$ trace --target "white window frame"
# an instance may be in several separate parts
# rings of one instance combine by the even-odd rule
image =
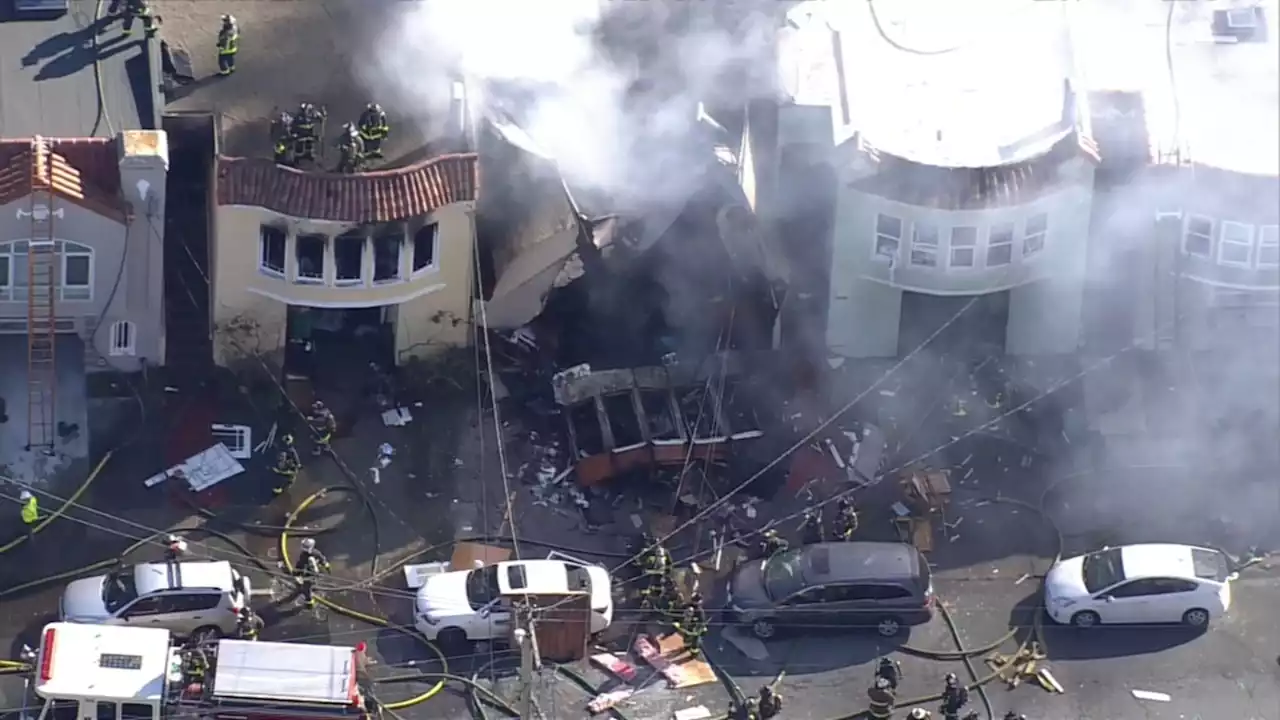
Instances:
[[[1217,255],[1217,263],[1222,266],[1248,268],[1252,268],[1254,260],[1254,226],[1247,224],[1230,221],[1222,221],[1220,225]],[[1245,248],[1246,253],[1244,261],[1236,260],[1228,260],[1225,251],[1229,248]],[[1228,229],[1241,229],[1245,239],[1228,238]]]
[[[383,286],[403,282],[405,278],[405,260],[407,240],[406,234],[402,229],[399,234],[399,249],[397,255],[397,266],[394,277],[378,279],[377,274],[377,240],[391,237],[390,233],[372,235],[369,239],[369,249],[370,281],[374,286]],[[408,252],[412,254],[412,247]]]
[[[292,280],[295,284],[314,285],[322,285],[326,283],[329,267],[332,263],[330,256],[332,252],[332,238],[322,233],[299,233],[293,237],[293,241],[290,244],[294,258],[294,267]],[[302,264],[298,254],[301,239],[311,237],[323,238],[324,249],[321,255],[322,265],[319,277],[301,276]]]
[[[355,287],[367,285],[367,276],[369,272],[370,238],[366,233],[343,233],[330,238],[327,251],[333,270],[333,286],[338,287]],[[339,241],[353,240],[357,238],[361,239],[360,271],[357,278],[338,278],[338,264],[336,258]]]
[[[1263,225],[1258,227],[1257,244],[1255,255],[1255,264],[1258,269],[1274,269],[1280,266],[1280,225]],[[1262,257],[1264,249],[1270,249],[1277,260],[1269,262],[1264,262]]]
[[[877,213],[874,219],[873,234],[873,242],[871,250],[872,260],[879,262],[894,263],[901,253],[906,222],[903,218],[885,213]],[[892,234],[880,232],[880,225],[882,217],[898,222],[898,234],[895,238]],[[892,254],[879,252],[882,240],[893,242],[895,250]]]
[[[289,253],[291,246],[290,235],[287,229],[271,225],[265,224],[260,226],[259,241],[259,260],[258,265],[260,273],[277,278],[284,278],[287,270]],[[268,265],[268,253],[267,230],[281,233],[284,243],[283,253],[284,257],[283,267],[277,270]]]
[[[407,241],[409,258],[407,267],[411,277],[419,277],[437,271],[439,267],[440,237],[441,231],[438,223],[431,222],[421,225]],[[424,266],[415,270],[417,245],[416,241],[417,233],[428,227],[432,227],[432,251],[431,262]]]
[[[1212,217],[1199,215],[1188,215],[1183,229],[1182,248],[1184,254],[1207,259],[1213,257],[1214,247],[1214,233],[1217,223]],[[1189,240],[1193,237],[1207,241],[1209,246],[1205,253],[1193,252],[1189,246]],[[1208,234],[1192,231],[1192,223],[1196,221],[1203,221],[1209,224]]]
[[[980,238],[981,228],[974,226],[961,225],[949,227],[947,249],[947,271],[973,271],[980,267],[977,262],[978,252],[981,248]],[[956,230],[972,230],[972,244],[958,246],[954,244]],[[954,263],[956,249],[971,251],[973,260],[967,265],[958,265]]]
[[[909,251],[909,264],[914,267],[939,268],[939,253],[941,241],[941,230],[938,226],[931,223],[914,222],[912,227],[911,244]],[[932,234],[932,244],[921,242],[922,229]],[[921,258],[928,258],[933,262],[917,262],[917,256]]]
[[[984,248],[984,268],[1006,267],[1013,264],[1014,260],[1013,246],[1016,239],[1016,224],[1011,222],[1002,222],[992,224],[986,228],[987,241]],[[1009,258],[1008,262],[996,264],[991,263],[991,251],[996,248],[1008,248]],[[995,242],[995,232],[998,227],[1007,237],[1000,242]]]
[[[220,424],[211,424],[211,433],[215,442],[220,442],[225,446],[232,457],[239,460],[251,459],[253,451],[252,436],[252,429],[244,425]]]
[[[96,279],[96,252],[92,247],[79,243],[56,239],[54,252],[58,253],[58,302],[90,302],[94,300]],[[0,254],[8,258],[8,284],[0,286],[0,301],[16,301],[25,302],[29,296],[27,285],[17,285],[16,261],[17,257],[26,257],[29,264],[30,243],[29,239],[19,239],[0,243]],[[88,290],[83,296],[73,293],[69,296],[67,292],[67,260],[69,256],[88,258],[88,282],[86,286],[73,286],[79,290]],[[26,248],[24,252],[15,252],[14,248],[19,244],[23,244]]]
[[[136,356],[137,328],[133,322],[126,320],[119,320],[112,323],[109,329],[109,356],[117,357],[128,356]]]
[[[1030,258],[1044,251],[1047,242],[1047,234],[1049,222],[1048,213],[1035,213],[1024,221],[1021,253],[1023,258]],[[1043,219],[1043,227],[1036,232],[1031,232],[1031,221],[1036,219]],[[1029,242],[1038,238],[1039,246],[1032,250]]]

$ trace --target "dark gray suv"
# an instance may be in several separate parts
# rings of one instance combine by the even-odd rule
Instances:
[[[754,635],[761,639],[773,638],[782,626],[823,630],[859,626],[874,626],[883,637],[897,636],[903,626],[926,623],[933,614],[933,592],[928,561],[911,545],[899,543],[848,542],[815,544],[783,552],[767,560],[754,560],[738,567],[730,583],[729,608],[739,622],[750,625]]]

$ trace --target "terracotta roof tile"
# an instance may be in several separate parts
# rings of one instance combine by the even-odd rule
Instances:
[[[118,220],[124,220],[130,208],[121,194],[119,164],[115,140],[110,138],[45,139],[44,148],[38,147],[33,139],[0,139],[0,205],[26,197],[35,190],[52,190],[61,197],[107,217]]]
[[[479,174],[476,154],[460,154],[435,157],[406,167],[358,174],[340,174],[303,171],[278,165],[267,159],[221,157],[218,162],[217,201],[219,205],[244,205],[261,207],[293,217],[356,223],[384,222],[424,215],[451,203],[476,200],[479,188]]]
[[[1023,204],[1054,188],[1059,180],[1059,173],[1063,164],[1074,157],[1088,157],[1093,163],[1098,161],[1096,145],[1088,138],[1072,132],[1044,154],[1028,161],[998,166],[978,168],[948,168],[925,165],[869,149],[867,154],[879,163],[879,172],[849,185],[855,190],[906,204],[948,210],[975,210]]]

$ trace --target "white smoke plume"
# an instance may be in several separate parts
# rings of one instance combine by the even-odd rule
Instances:
[[[364,79],[398,108],[407,108],[429,137],[440,134],[450,99],[450,82],[459,75],[467,78],[473,104],[510,105],[517,88],[520,96],[514,117],[544,154],[554,159],[570,185],[597,190],[632,206],[687,195],[693,180],[680,171],[687,162],[687,144],[699,102],[726,99],[740,103],[770,79],[773,65],[765,61],[777,19],[744,3],[569,0],[537,4],[515,0],[434,0],[400,4],[375,46],[380,48]],[[775,8],[782,4],[763,0],[761,8]]]

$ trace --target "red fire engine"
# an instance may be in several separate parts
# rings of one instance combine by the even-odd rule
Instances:
[[[357,648],[226,639],[196,647],[174,647],[170,633],[164,629],[64,623],[52,623],[45,627],[30,687],[36,697],[27,707],[40,708],[37,720],[354,720],[367,720],[376,712],[375,703],[365,695],[363,644]]]

